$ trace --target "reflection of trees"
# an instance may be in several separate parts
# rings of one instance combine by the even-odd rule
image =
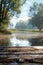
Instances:
[[[0,46],[8,46],[10,42],[10,40],[8,39],[1,39],[0,42]]]
[[[32,44],[32,46],[42,46],[43,44],[43,39],[41,38],[38,39],[38,38],[34,39],[29,39],[29,40]]]

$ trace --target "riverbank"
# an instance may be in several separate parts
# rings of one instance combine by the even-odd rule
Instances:
[[[35,32],[39,33],[43,33],[43,29],[42,31],[36,30],[38,29],[33,30],[29,30],[25,29],[27,30],[23,30],[13,29],[10,29],[6,30],[2,30],[1,29],[0,34],[7,34],[18,33],[35,33]]]
[[[11,34],[12,32],[13,31],[7,30],[0,30],[0,34]]]
[[[42,32],[43,34],[43,30],[39,31],[38,29],[33,30],[29,29],[24,30],[14,29],[9,29],[9,31],[12,31],[14,33],[24,33],[35,32]]]

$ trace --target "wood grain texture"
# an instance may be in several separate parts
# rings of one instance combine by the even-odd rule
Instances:
[[[0,48],[4,48],[2,49],[0,49],[0,62],[6,62],[10,63],[11,62],[16,62],[14,61],[19,62],[32,62],[39,63],[43,63],[43,47],[41,48],[42,47],[38,47],[40,48],[32,46],[30,47],[0,47]]]

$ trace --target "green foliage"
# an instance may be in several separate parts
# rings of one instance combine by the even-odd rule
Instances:
[[[32,14],[32,18],[30,22],[33,26],[36,26],[39,30],[43,29],[43,4],[40,4],[34,3],[32,7],[31,6],[30,11]]]
[[[37,29],[37,27],[33,27],[31,23],[27,21],[28,22],[21,21],[17,22],[17,23],[15,27],[16,29],[23,30],[33,30]]]
[[[24,0],[24,2],[21,2],[21,0],[1,0],[0,5],[0,30],[5,29],[8,27],[9,22],[10,23],[9,19],[10,21],[10,16],[14,15],[16,13],[14,12],[20,13],[20,6],[24,4],[23,3],[27,0]]]
[[[17,14],[20,10],[20,8],[19,10],[20,6],[24,3],[20,1],[22,0],[1,0],[0,8],[1,12],[0,15],[2,18],[6,18],[6,15],[9,11],[12,15],[13,12],[13,15],[16,10]],[[26,0],[23,1],[25,2]]]
[[[33,4],[34,5],[30,7],[30,12],[32,15],[33,16],[38,12],[39,8],[39,7],[38,3],[34,2]]]
[[[20,22],[18,22],[15,27],[17,29],[22,30],[26,29],[27,25],[22,21]]]

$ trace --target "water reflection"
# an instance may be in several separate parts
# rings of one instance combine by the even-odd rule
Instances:
[[[18,36],[15,33],[14,35],[13,34],[11,38],[6,38],[6,39],[0,39],[0,46],[43,46],[43,38],[31,38],[29,39],[28,37],[26,39],[25,36],[22,35],[21,36]],[[28,35],[25,35],[28,36]],[[22,37],[21,37],[22,36]]]
[[[0,46],[8,46],[10,44],[10,40],[7,38],[5,39],[0,39]]]
[[[31,46],[43,46],[43,38],[38,38],[34,39],[28,39],[28,41],[30,41],[32,43]]]
[[[15,35],[14,37],[10,38],[10,40],[11,44],[9,45],[14,46],[31,46],[31,44],[28,40],[24,39],[17,39]]]

